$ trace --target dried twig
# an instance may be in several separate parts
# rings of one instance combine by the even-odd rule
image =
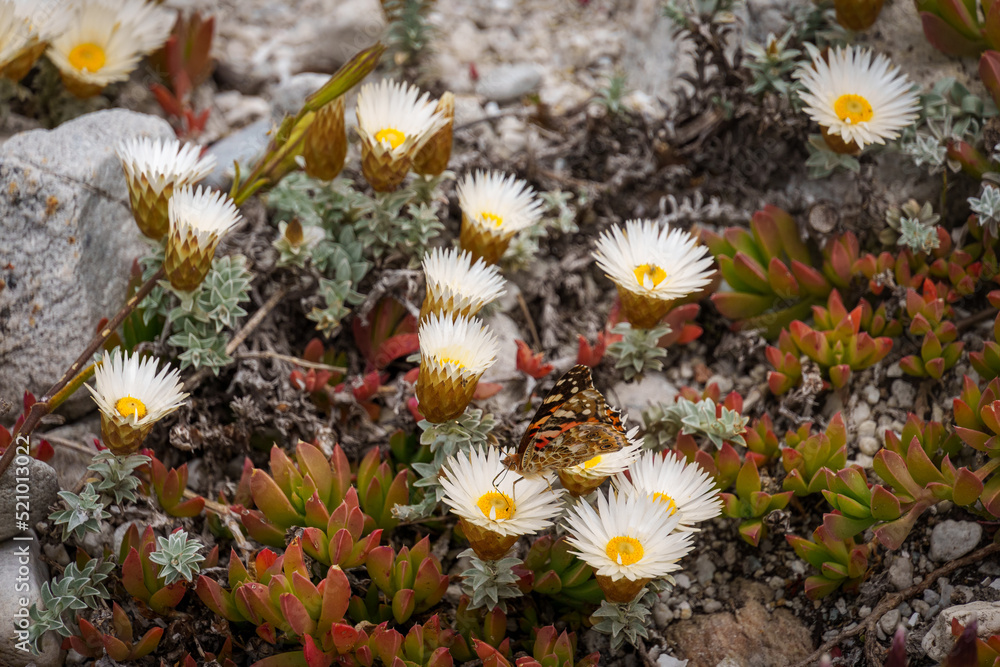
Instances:
[[[1000,543],[993,543],[961,558],[950,562],[931,572],[920,582],[900,592],[885,595],[869,616],[862,622],[850,629],[842,632],[832,639],[824,643],[805,659],[794,667],[812,667],[826,653],[846,639],[866,632],[872,633],[876,624],[884,614],[909,599],[920,594],[939,578],[969,564],[980,562],[988,556],[995,553],[1000,552]]]
[[[246,359],[274,359],[287,362],[305,368],[335,372],[346,372],[347,368],[322,363],[309,361],[304,359],[271,351],[266,350],[262,351],[249,351],[241,353],[234,358],[239,360]]]

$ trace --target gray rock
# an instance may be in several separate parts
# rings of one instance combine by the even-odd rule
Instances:
[[[931,534],[930,549],[929,555],[932,560],[942,562],[957,559],[969,553],[975,548],[982,536],[982,527],[978,523],[972,522],[946,520],[935,526]]]
[[[696,575],[700,584],[704,586],[710,584],[713,580],[716,569],[715,564],[707,554],[703,554],[697,558],[695,563]]]
[[[861,452],[869,456],[874,456],[881,448],[881,444],[878,439],[872,436],[863,436],[858,439],[858,446]]]
[[[895,587],[897,591],[901,591],[912,585],[913,581],[913,563],[909,557],[896,556],[893,560],[888,573],[890,583]]]
[[[284,115],[297,113],[307,97],[327,83],[330,79],[330,75],[310,72],[305,72],[296,75],[272,87],[270,93],[272,112],[275,120],[280,120]]]
[[[641,379],[634,382],[620,382],[614,385],[609,391],[609,398],[613,404],[629,415],[629,426],[641,425],[641,412],[653,405],[660,404],[671,405],[678,393],[678,389],[661,374],[648,373]]]
[[[242,128],[222,139],[209,147],[207,154],[216,156],[216,166],[203,182],[207,185],[224,190],[228,188],[235,174],[234,163],[239,163],[241,172],[245,172],[247,167],[252,167],[253,162],[264,152],[270,140],[269,133],[272,127],[272,119],[264,118]]]
[[[962,625],[967,627],[974,619],[977,623],[977,633],[980,638],[986,638],[1000,632],[1000,602],[977,601],[968,604],[950,607],[941,611],[922,641],[922,648],[933,660],[941,660],[948,654],[954,642],[951,630],[951,620],[957,618]]]
[[[56,667],[63,664],[63,654],[60,649],[61,639],[53,632],[47,633],[39,642],[40,655],[35,655],[18,647],[26,640],[29,621],[27,614],[32,604],[39,603],[42,584],[49,579],[48,570],[38,550],[38,538],[31,532],[31,540],[9,540],[0,544],[0,590],[6,591],[0,598],[0,619],[5,620],[0,626],[0,663],[6,667],[25,667],[30,664],[40,667]]]
[[[867,385],[863,390],[863,395],[865,399],[869,404],[873,405],[877,405],[880,400],[880,394],[878,390],[875,386],[871,385]]]
[[[894,380],[891,386],[891,397],[896,400],[899,406],[908,408],[913,405],[916,397],[916,390],[910,383],[904,380]]]
[[[684,573],[680,573],[674,576],[676,585],[680,588],[685,590],[690,588],[692,584],[690,577]]]
[[[500,65],[484,74],[479,80],[476,86],[476,93],[501,104],[516,101],[525,95],[538,89],[542,81],[542,71],[537,65],[528,63]]]
[[[59,486],[55,470],[47,464],[28,456],[16,456],[11,465],[0,479],[0,543],[23,532],[48,516],[48,507],[58,499]],[[20,523],[26,520],[27,525]],[[27,511],[27,517],[23,516]]]
[[[885,613],[879,621],[879,628],[887,635],[892,635],[894,632],[900,621],[901,615],[898,610],[893,609]]]
[[[0,397],[18,405],[25,389],[41,395],[70,366],[92,336],[100,318],[113,316],[124,302],[131,261],[147,252],[130,210],[124,174],[113,149],[123,139],[130,136],[173,137],[171,127],[161,118],[117,109],[88,114],[50,130],[34,130],[14,136],[0,148],[0,302]],[[63,406],[76,411],[93,404],[86,392],[80,392]]]
[[[657,667],[686,667],[690,661],[687,660],[681,660],[669,655],[665,653],[661,653],[656,660]]]

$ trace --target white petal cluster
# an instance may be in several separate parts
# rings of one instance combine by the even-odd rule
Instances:
[[[358,94],[356,110],[359,132],[363,141],[383,152],[401,155],[410,155],[421,147],[431,135],[447,122],[447,118],[436,110],[435,103],[430,100],[429,93],[422,93],[417,87],[387,79],[375,83],[364,84]]]
[[[679,569],[678,561],[692,550],[691,532],[676,531],[679,515],[668,515],[658,501],[647,495],[598,494],[596,510],[585,502],[580,502],[569,509],[566,520],[570,535],[568,539],[576,554],[595,569],[597,574],[609,577],[614,580],[623,579],[634,580],[659,578]]]
[[[661,510],[671,514],[676,513],[679,519],[678,530],[696,530],[695,524],[716,517],[721,513],[722,505],[714,481],[700,466],[686,461],[673,453],[646,452],[628,467],[628,475],[621,471],[615,478],[614,483],[619,493],[626,496],[645,495],[654,497],[660,504]]]
[[[175,191],[169,202],[169,215],[171,234],[173,238],[187,239],[194,237],[199,247],[206,247],[215,240],[221,238],[230,229],[240,221],[241,217],[233,201],[224,193],[207,188],[187,186]]]
[[[182,392],[182,387],[178,371],[165,365],[158,373],[156,358],[150,357],[141,360],[138,354],[128,355],[118,350],[112,355],[105,351],[101,362],[95,369],[94,386],[86,385],[102,413],[109,419],[117,423],[137,427],[157,421],[175,410],[184,402],[187,394]]]
[[[468,379],[478,378],[495,363],[499,349],[499,343],[495,335],[477,318],[456,317],[445,313],[438,313],[430,316],[421,323],[418,330],[418,337],[422,364],[443,369],[450,375]]]
[[[643,442],[634,440],[639,428],[635,427],[626,434],[629,444],[619,450],[604,454],[600,454],[585,462],[566,469],[567,473],[593,479],[602,479],[620,473],[626,469],[640,457]]]
[[[495,265],[487,265],[481,258],[474,261],[469,253],[456,249],[444,250],[436,248],[424,257],[422,265],[425,277],[428,295],[439,301],[451,301],[453,311],[476,312],[505,293],[504,287],[506,282]]]
[[[859,47],[837,47],[822,54],[814,47],[809,50],[813,63],[798,70],[796,76],[806,89],[798,94],[806,104],[805,111],[809,117],[845,142],[853,142],[860,147],[897,138],[901,130],[912,124],[918,118],[919,100],[906,76],[894,67],[887,57]]]
[[[117,148],[117,153],[127,177],[131,180],[146,183],[153,192],[160,194],[168,186],[181,186],[196,183],[206,177],[216,165],[215,156],[201,157],[201,147],[194,144],[184,144],[174,139],[160,139],[154,140],[147,137],[132,137],[123,141]]]
[[[500,236],[509,236],[535,224],[540,219],[542,212],[542,202],[538,199],[534,190],[524,181],[498,171],[478,171],[473,174],[467,174],[456,190],[460,206],[466,221],[485,232]]]
[[[503,536],[533,534],[548,528],[561,513],[560,498],[562,490],[552,490],[544,477],[524,478],[502,466],[499,448],[490,447],[485,451],[477,447],[466,453],[460,453],[446,460],[440,481],[445,491],[444,501],[456,515],[480,527]]]
[[[593,255],[598,265],[617,286],[633,293],[661,300],[677,300],[696,292],[710,283],[712,260],[706,247],[698,245],[694,237],[682,230],[673,229],[650,220],[629,220],[624,227],[616,226],[602,234]]]

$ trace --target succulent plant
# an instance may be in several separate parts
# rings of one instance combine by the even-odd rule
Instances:
[[[376,529],[365,536],[365,527],[371,520],[359,507],[357,493],[353,487],[348,490],[343,502],[331,513],[324,528],[308,527],[302,530],[302,546],[307,555],[326,565],[336,565],[345,569],[358,567],[364,564],[370,551],[378,545],[382,534],[382,529]]]
[[[125,534],[119,554],[122,572],[121,576],[123,586],[135,599],[140,601],[156,613],[166,615],[180,604],[187,590],[187,581],[174,579],[171,583],[167,583],[166,577],[176,570],[170,566],[163,566],[150,557],[157,549],[156,538],[151,526],[147,526],[141,537],[135,524],[131,524]]]
[[[939,298],[937,290],[932,281],[926,280],[923,286],[923,295],[919,294],[913,289],[907,289],[906,309],[911,320],[908,331],[914,336],[922,338],[920,355],[910,355],[900,360],[900,367],[907,374],[919,377],[930,377],[940,380],[945,371],[956,365],[965,343],[955,341],[958,334],[957,326],[946,319],[950,314],[951,309],[943,298]]]
[[[462,663],[475,659],[478,652],[478,642],[497,650],[504,659],[511,659],[510,640],[507,636],[507,615],[499,606],[491,610],[480,609],[470,610],[471,599],[463,594],[460,598],[455,617],[455,626],[458,633],[451,650],[455,659]]]
[[[885,447],[904,457],[910,443],[915,439],[932,460],[939,463],[943,454],[954,456],[959,452],[962,442],[955,433],[949,433],[942,423],[933,421],[925,422],[913,413],[909,413],[905,424],[899,437],[891,429],[885,432]]]
[[[790,490],[772,494],[762,491],[761,480],[756,463],[752,458],[748,458],[743,464],[736,478],[736,494],[720,493],[723,504],[723,515],[743,520],[739,527],[739,532],[743,540],[755,547],[766,535],[766,525],[763,518],[772,511],[783,509],[788,503],[793,494]]]
[[[127,615],[117,603],[113,603],[112,614],[112,632],[105,633],[97,629],[94,625],[84,618],[78,620],[80,634],[67,637],[62,644],[62,650],[72,649],[83,656],[97,660],[106,654],[113,660],[119,662],[137,660],[153,652],[158,646],[164,630],[162,627],[155,626],[151,628],[136,642],[133,638],[133,626]]]
[[[168,515],[176,517],[193,517],[201,513],[205,504],[204,498],[200,497],[184,499],[184,492],[187,486],[188,474],[187,463],[183,464],[177,468],[168,470],[160,460],[154,456],[150,463],[150,474],[151,484],[161,507]]]
[[[770,391],[776,396],[781,396],[802,383],[803,371],[799,353],[787,329],[783,329],[779,335],[777,346],[768,346],[765,351],[766,358],[775,370],[768,372],[767,380]]]
[[[186,531],[177,530],[167,538],[157,537],[157,550],[150,553],[148,557],[150,562],[160,566],[160,575],[168,586],[179,581],[192,582],[195,576],[201,569],[200,563],[206,558],[197,552],[203,545],[196,540],[190,539]]]
[[[987,382],[1000,376],[1000,314],[994,321],[994,341],[985,341],[983,351],[969,352],[969,361],[982,380]],[[988,299],[994,308],[1000,307],[1000,290],[995,290],[988,293]]]
[[[592,347],[587,340],[583,336],[578,334],[578,350],[576,364],[594,367],[600,363],[604,356],[608,345],[616,342],[620,339],[618,335],[611,333],[608,329],[604,329],[598,332],[595,343]]]
[[[456,633],[448,628],[441,628],[439,617],[435,614],[425,624],[414,624],[405,636],[393,629],[387,627],[386,623],[381,624],[372,631],[369,638],[369,646],[374,657],[378,658],[386,666],[393,665],[405,667],[451,667],[455,663],[449,648],[455,643]]]
[[[71,534],[79,540],[82,540],[87,533],[101,533],[101,521],[111,516],[105,509],[105,505],[101,498],[101,494],[95,491],[92,483],[88,483],[79,494],[75,494],[70,491],[62,491],[58,494],[65,504],[66,509],[52,513],[48,516],[55,524],[63,527],[62,537],[65,542]]]
[[[805,580],[805,593],[811,599],[817,599],[827,595],[842,587],[846,591],[856,590],[862,581],[867,577],[869,569],[868,560],[871,549],[869,544],[856,544],[853,538],[838,539],[824,526],[820,526],[813,533],[811,541],[797,536],[787,535],[786,539],[798,556],[812,565],[820,573],[809,577]]]
[[[939,247],[940,241],[937,224],[940,220],[940,215],[935,214],[930,203],[926,201],[922,206],[915,199],[910,199],[901,206],[891,206],[886,213],[886,222],[888,226],[879,236],[880,240],[885,244],[897,243],[902,246],[909,248],[914,252],[925,252],[933,250]]]
[[[607,353],[615,362],[615,368],[622,370],[623,377],[627,382],[647,371],[660,371],[663,367],[662,357],[666,356],[666,350],[660,346],[660,340],[670,334],[670,329],[662,324],[650,329],[633,328],[628,322],[618,324],[612,329],[612,333],[620,338],[607,346]]]
[[[963,379],[963,390],[953,403],[956,434],[965,444],[994,458],[1000,457],[1000,379],[995,378],[989,382],[983,391],[966,375]]]
[[[141,479],[134,474],[136,469],[148,463],[150,459],[146,455],[136,454],[120,457],[108,450],[103,450],[96,454],[88,467],[89,471],[99,474],[102,478],[95,483],[94,489],[98,492],[108,496],[113,496],[116,504],[121,504],[124,499],[133,502],[137,501],[136,489],[141,485]]]
[[[797,496],[803,496],[813,493],[817,493],[827,488],[829,475],[842,469],[846,464],[846,450],[847,432],[839,411],[831,420],[825,432],[809,435],[812,424],[807,422],[795,432],[786,433],[786,441],[789,446],[781,450],[783,466],[787,474],[783,482],[783,489],[792,492]]]
[[[712,295],[712,301],[723,316],[733,321],[733,328],[738,330],[761,329],[771,339],[791,321],[806,316],[812,304],[827,296],[832,288],[828,278],[812,267],[811,252],[800,239],[798,227],[792,216],[777,207],[769,206],[753,215],[749,230],[737,227],[728,228],[720,235],[703,230],[700,236],[718,263],[722,274],[732,291],[719,291]]]
[[[544,353],[534,353],[525,341],[519,339],[515,341],[517,349],[516,358],[516,369],[537,380],[542,378],[549,374],[553,370],[553,366],[544,362]]]
[[[357,473],[357,482],[360,504],[366,515],[370,520],[370,524],[366,524],[366,530],[374,530],[376,527],[383,530],[391,530],[400,522],[393,514],[393,508],[398,505],[405,505],[409,503],[408,469],[402,468],[394,476],[388,462],[382,460],[380,449],[375,447],[361,460]]]
[[[762,417],[754,421],[751,427],[744,432],[743,436],[747,449],[745,457],[754,459],[758,466],[763,465],[780,455],[780,444],[773,428],[773,423],[769,415],[765,413]]]
[[[397,554],[390,545],[377,547],[368,552],[366,567],[372,582],[388,601],[388,605],[378,605],[378,617],[388,614],[398,623],[404,623],[415,613],[421,613],[431,608],[441,600],[448,586],[448,577],[442,573],[439,560],[430,553],[430,541],[426,536],[410,548],[403,546]],[[360,610],[361,599],[356,597],[350,602]],[[368,614],[360,613],[362,618]]]
[[[568,606],[578,606],[582,603],[598,605],[605,597],[597,583],[592,567],[571,553],[571,547],[565,537],[555,538],[551,535],[542,535],[534,540],[523,562],[523,567],[532,574],[529,578],[531,591],[550,597],[559,602]]]
[[[28,613],[31,622],[28,626],[28,640],[33,650],[37,651],[37,642],[47,631],[54,631],[66,638],[72,635],[72,631],[66,622],[65,614],[70,611],[78,611],[89,608],[96,609],[101,600],[107,600],[110,596],[105,583],[114,567],[114,562],[90,559],[81,568],[75,563],[69,563],[63,572],[63,576],[52,581],[43,582],[40,592],[40,606],[37,602],[31,606]]]
[[[528,655],[519,658],[513,663],[518,667],[597,667],[601,655],[595,652],[576,661],[577,640],[575,633],[564,631],[559,633],[554,626],[546,626],[537,629]],[[483,661],[484,667],[513,667],[508,655],[485,642],[476,641],[476,655]]]
[[[847,387],[853,371],[863,370],[881,361],[891,351],[893,340],[887,337],[874,337],[860,330],[863,310],[859,305],[836,322],[824,317],[823,322],[835,325],[829,329],[815,329],[797,319],[789,325],[789,336],[779,340],[779,349],[783,343],[785,348],[780,351],[794,356],[797,352],[805,355],[815,362],[835,389]],[[844,309],[838,293],[833,291],[828,302],[829,313],[838,313]],[[816,322],[818,327],[822,327],[822,322]]]
[[[727,403],[735,407],[728,407],[726,403],[718,404],[711,398],[705,398],[696,402],[678,395],[673,404],[664,406],[654,406],[642,413],[647,434],[647,444],[652,438],[663,444],[681,436],[688,436],[709,441],[717,449],[721,449],[726,442],[745,446],[744,436],[749,418],[741,416],[742,399],[737,393],[731,398],[727,397]]]

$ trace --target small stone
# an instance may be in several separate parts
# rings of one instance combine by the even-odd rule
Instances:
[[[903,376],[903,372],[898,362],[895,362],[889,366],[886,370],[886,376],[890,378],[899,378]]]
[[[946,520],[935,526],[931,535],[929,556],[933,560],[939,562],[950,561],[962,557],[975,549],[982,536],[982,526],[975,522]]]
[[[836,226],[841,218],[837,207],[830,203],[826,202],[821,202],[816,204],[809,210],[807,219],[810,226],[815,230],[822,234],[826,234],[832,231]]]
[[[872,612],[872,608],[868,606],[862,606],[858,611],[858,618],[864,619],[868,617]]]
[[[876,422],[870,419],[860,422],[858,429],[858,437],[875,437],[877,426]]]
[[[39,602],[42,584],[49,581],[49,573],[38,549],[38,538],[33,536],[32,541],[19,541],[9,540],[0,544],[0,590],[9,591],[0,597],[0,615],[5,621],[0,628],[0,663],[6,667],[24,667],[30,664],[40,667],[53,667],[63,664],[63,655],[60,649],[61,639],[55,632],[48,632],[39,642],[41,654],[37,656],[16,648],[16,644],[27,639],[27,629],[30,621],[27,614],[30,606]]]
[[[855,456],[854,462],[861,466],[862,468],[869,469],[873,468],[873,457],[863,453],[860,453]]]
[[[882,448],[880,443],[874,436],[865,436],[858,439],[858,446],[861,452],[869,456],[874,456]]]
[[[930,614],[930,610],[931,606],[923,600],[914,600],[912,604],[913,609],[923,618],[929,618]]]
[[[950,607],[941,611],[925,636],[921,645],[925,652],[934,660],[941,660],[947,655],[954,643],[954,639],[951,632],[951,625],[952,619],[957,619],[966,628],[974,620],[977,624],[977,636],[984,639],[1000,632],[1000,602],[977,601],[968,604]]]
[[[16,456],[0,480],[0,517],[8,517],[0,522],[0,543],[22,533],[47,517],[49,506],[58,501],[59,486],[55,470],[46,463],[29,456]],[[26,528],[19,528],[13,518],[26,508],[30,511]]]
[[[534,91],[542,84],[542,72],[539,66],[529,63],[500,65],[482,75],[476,86],[476,93],[488,99],[501,104],[517,101],[525,95]]]
[[[690,605],[686,600],[680,604],[679,608],[679,618],[682,620],[686,620],[690,619],[693,615],[692,609]]]
[[[892,635],[899,624],[901,615],[898,610],[893,609],[885,613],[878,623],[880,629],[887,635]]]
[[[689,660],[681,660],[667,654],[661,653],[656,660],[657,667],[687,667]]]
[[[931,589],[925,589],[923,593],[923,600],[930,605],[936,605],[940,600],[940,595],[938,592]]]
[[[653,617],[655,622],[658,627],[664,627],[672,620],[673,614],[666,604],[661,602],[655,605],[652,610]]]
[[[901,591],[912,585],[913,581],[913,563],[909,557],[896,556],[893,560],[888,573],[890,583],[895,587],[897,591]]]
[[[703,606],[705,613],[715,613],[721,610],[723,605],[719,601],[714,599],[710,599],[705,602]]]
[[[720,391],[720,395],[724,397],[732,391],[734,384],[732,378],[726,375],[721,375],[717,374],[708,378],[706,385],[716,384]]]
[[[696,577],[701,585],[706,586],[712,582],[716,569],[715,564],[707,554],[703,554],[695,561]]]
[[[641,420],[641,413],[652,405],[659,404],[668,405],[672,404],[679,390],[660,373],[646,373],[640,380],[632,382],[619,382],[611,388],[609,397],[612,403],[621,409],[624,414],[629,414],[629,424],[638,424]],[[502,362],[498,354],[498,366]]]
[[[851,416],[851,422],[855,424],[859,424],[867,421],[871,414],[871,408],[867,403],[859,402],[853,409]]]
[[[881,398],[878,390],[875,386],[868,384],[863,390],[863,394],[864,398],[869,404],[873,406],[878,404]]]
[[[774,590],[782,590],[785,585],[785,581],[783,578],[776,576],[771,576],[767,582],[769,587]]]
[[[690,588],[692,584],[690,577],[684,573],[676,574],[674,578],[677,586],[678,587],[685,590]]]
[[[897,400],[899,406],[904,406],[908,409],[912,407],[916,398],[916,391],[912,384],[904,380],[893,380],[891,387],[891,396]]]

